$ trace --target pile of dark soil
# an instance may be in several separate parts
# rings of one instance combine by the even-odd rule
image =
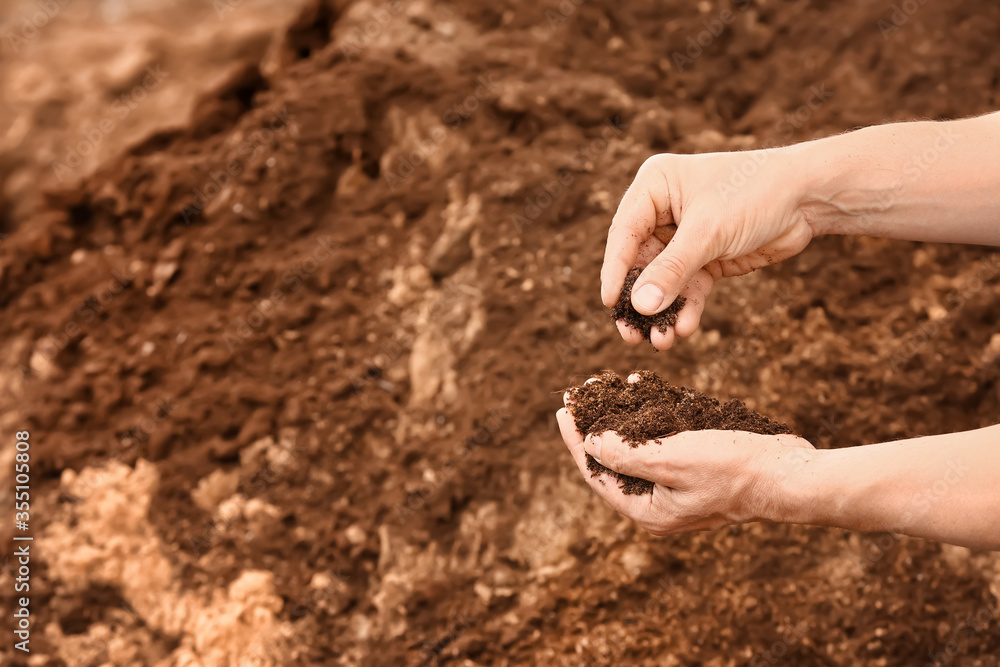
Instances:
[[[612,309],[611,316],[613,321],[622,320],[631,327],[641,332],[648,342],[651,338],[651,329],[655,326],[662,331],[676,324],[678,314],[687,301],[684,297],[679,296],[664,310],[651,316],[642,315],[632,305],[631,296],[632,288],[643,269],[634,267],[627,275],[618,301]]]
[[[114,105],[121,48],[99,61],[73,56],[70,14],[61,14],[0,68],[0,99],[13,105],[0,153],[0,289],[0,420],[8,433],[31,430],[33,530],[75,531],[85,566],[90,536],[70,522],[77,508],[60,483],[67,473],[150,460],[160,477],[144,529],[172,562],[170,585],[231,610],[230,586],[246,571],[268,571],[285,605],[274,614],[296,647],[268,665],[690,665],[922,665],[945,653],[954,665],[1000,667],[994,598],[1000,559],[902,536],[768,523],[653,540],[591,493],[560,445],[553,418],[559,379],[639,366],[718,398],[739,397],[824,448],[986,427],[1000,415],[1000,258],[993,249],[835,236],[818,238],[795,259],[716,285],[698,332],[663,355],[623,344],[597,297],[608,224],[641,163],[655,152],[700,153],[788,144],[892,120],[952,118],[1000,109],[999,2],[928,3],[890,28],[891,3],[713,3],[587,1],[565,17],[555,3],[405,3],[327,0],[265,45],[247,17],[267,2],[245,3],[158,37],[144,8],[116,30],[157,37],[144,51],[170,75],[99,147],[135,146],[59,193],[36,193],[37,213],[22,197],[102,119],[72,97],[109,75],[99,96]],[[210,663],[189,653],[203,635],[163,627],[167,615],[134,598],[105,567],[69,582],[48,562],[63,556],[42,547],[31,590],[38,629],[27,658],[10,643],[0,645],[0,665]],[[259,516],[221,520],[191,495],[201,482],[239,479],[235,503],[260,509]],[[694,62],[680,65],[688,48],[725,10],[735,17]],[[202,15],[161,0],[163,26]],[[40,70],[62,72],[80,85],[32,86]],[[16,34],[35,3],[19,0],[23,13],[0,7]],[[280,466],[254,452],[269,438],[282,453]],[[108,629],[134,650],[108,655]],[[182,99],[198,100],[197,114],[170,116]],[[0,596],[0,615],[13,614],[12,596]],[[41,169],[7,172],[24,159]],[[96,12],[92,32],[110,29]],[[236,46],[235,31],[255,42]]]
[[[575,418],[578,430],[585,435],[613,431],[634,448],[652,441],[662,445],[661,439],[679,432],[712,429],[742,431],[770,435],[791,433],[790,427],[750,410],[745,404],[735,399],[724,403],[692,389],[674,386],[651,371],[639,371],[636,382],[625,381],[612,371],[605,371],[594,381],[569,390],[572,401],[568,407]],[[617,479],[624,494],[652,494],[653,483],[644,479],[621,475],[605,467],[588,454],[588,469],[596,476],[604,472]]]

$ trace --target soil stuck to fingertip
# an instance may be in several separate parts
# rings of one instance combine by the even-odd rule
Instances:
[[[603,371],[593,382],[569,389],[570,401],[567,407],[574,418],[578,429],[583,435],[614,431],[633,448],[654,440],[658,446],[669,446],[668,436],[681,432],[713,429],[743,431],[767,435],[792,433],[789,427],[750,410],[744,403],[734,399],[723,403],[698,391],[673,385],[649,371],[637,371],[638,380],[630,383],[611,371]],[[619,474],[603,466],[588,454],[587,459],[588,468],[595,477],[603,472],[616,479],[624,494],[651,494],[654,484],[648,480]]]
[[[642,269],[637,267],[632,269],[627,275],[618,301],[612,309],[611,316],[613,321],[623,320],[627,325],[641,332],[647,341],[651,341],[651,331],[654,326],[663,331],[676,324],[678,314],[687,301],[684,297],[679,296],[664,310],[651,316],[642,315],[634,308],[631,298],[632,289]]]

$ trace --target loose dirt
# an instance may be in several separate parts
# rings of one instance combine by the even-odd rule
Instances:
[[[724,403],[695,390],[675,386],[650,371],[635,372],[635,381],[624,380],[612,371],[606,371],[590,381],[569,390],[571,402],[568,407],[581,433],[586,435],[613,431],[632,447],[647,446],[669,446],[668,437],[679,432],[715,429],[741,431],[770,435],[791,433],[791,428],[751,411],[744,403],[734,399]],[[588,454],[588,468],[595,476],[604,473],[617,480],[625,494],[651,494],[654,484],[647,480],[618,474],[598,462]]]
[[[629,326],[641,332],[644,338],[649,342],[651,334],[652,327],[656,327],[663,331],[676,324],[677,315],[686,303],[686,299],[679,295],[667,308],[651,316],[642,315],[633,307],[631,299],[632,288],[643,269],[637,267],[631,270],[627,275],[618,301],[612,309],[611,316],[612,321],[622,320]]]
[[[756,525],[655,540],[595,498],[558,439],[555,390],[605,369],[649,369],[677,384],[772,415],[821,447],[854,445],[985,426],[1000,416],[1000,263],[989,248],[822,238],[793,260],[717,284],[698,332],[663,355],[624,345],[599,298],[599,273],[608,226],[620,197],[644,159],[655,152],[703,152],[790,143],[889,120],[954,118],[1000,108],[996,2],[926,3],[893,23],[893,3],[531,2],[340,2],[307,4],[293,20],[257,13],[265,3],[245,1],[189,12],[163,1],[161,16],[116,17],[111,3],[65,3],[65,12],[105,10],[84,22],[96,41],[110,26],[151,48],[75,48],[60,17],[0,63],[11,123],[0,181],[0,475],[0,507],[13,507],[13,432],[32,433],[33,665],[151,664],[366,665],[745,665],[915,665],[957,646],[952,663],[997,667],[1000,571],[994,556],[901,537],[800,526]],[[61,183],[52,170],[161,59],[168,74],[75,171]],[[5,5],[11,31],[45,3],[25,2],[27,15]],[[0,648],[3,664],[28,665],[7,641]],[[13,591],[16,571],[0,570],[0,590]],[[0,543],[12,544],[10,521],[0,523]],[[3,595],[0,616],[12,619],[11,595]]]

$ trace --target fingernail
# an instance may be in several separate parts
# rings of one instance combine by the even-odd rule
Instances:
[[[601,451],[601,439],[600,435],[591,434],[587,436],[585,443],[585,450],[599,463],[601,463],[600,455]]]
[[[647,311],[657,311],[662,303],[664,295],[661,289],[654,284],[648,283],[638,289],[633,296],[633,304]]]

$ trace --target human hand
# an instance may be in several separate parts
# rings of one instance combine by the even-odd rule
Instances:
[[[603,303],[612,308],[618,300],[627,274],[634,266],[645,267],[632,289],[632,304],[642,315],[652,315],[665,309],[679,294],[687,299],[673,328],[651,331],[651,342],[659,350],[669,349],[677,336],[688,337],[697,330],[707,297],[717,279],[744,274],[795,255],[806,247],[815,234],[807,221],[804,189],[796,186],[799,167],[790,160],[790,149],[687,155],[663,154],[648,158],[620,203],[610,228],[601,275]],[[641,333],[618,321],[619,332],[628,343],[636,344],[644,340]],[[740,188],[734,187],[729,180],[751,166],[755,171]]]
[[[636,521],[644,529],[656,535],[712,529],[732,524],[779,517],[785,513],[778,495],[782,480],[815,449],[804,439],[791,435],[768,436],[738,431],[703,430],[682,432],[632,448],[613,432],[583,438],[569,410],[563,408],[556,413],[561,434],[580,470],[591,487],[619,513]],[[606,473],[595,475],[587,469],[587,453],[602,465],[620,474],[637,477],[654,482],[652,494],[625,495],[619,487],[618,481]]]

